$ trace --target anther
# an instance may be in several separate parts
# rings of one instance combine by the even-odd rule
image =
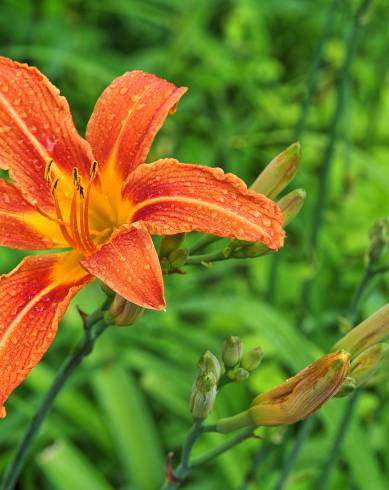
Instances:
[[[97,169],[98,165],[97,161],[94,161],[91,166],[90,171],[90,178],[92,179],[96,176],[97,172]]]
[[[51,169],[53,164],[53,160],[50,160],[50,161],[46,163],[44,174],[44,177],[46,181],[50,184],[51,180]]]

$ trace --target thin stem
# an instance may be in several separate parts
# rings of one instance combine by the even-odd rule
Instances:
[[[250,466],[239,489],[240,490],[247,490],[250,483],[254,481],[259,468],[269,455],[272,447],[272,443],[270,440],[266,440],[263,444],[257,451]]]
[[[301,450],[306,440],[309,436],[313,428],[315,420],[315,417],[310,417],[305,421],[303,422],[297,436],[295,443],[282,468],[280,477],[274,489],[275,490],[282,490],[284,487],[284,485],[288,478],[290,473]]]
[[[358,308],[363,295],[369,284],[372,278],[375,274],[375,271],[372,270],[370,266],[367,266],[362,276],[353,296],[348,313],[348,317],[352,325],[355,323],[357,316],[358,312]]]
[[[350,396],[347,402],[347,404],[336,433],[334,441],[329,451],[329,457],[326,461],[322,469],[317,488],[317,490],[325,490],[328,485],[332,469],[338,458],[341,449],[342,443],[346,435],[348,429],[351,422],[353,413],[358,399],[361,392],[358,388]]]
[[[228,440],[216,447],[208,451],[202,455],[194,459],[190,466],[190,469],[196,468],[202,465],[207,463],[229,450],[233,448],[248,438],[252,435],[255,428],[254,426],[248,428],[241,432],[232,439]]]
[[[226,260],[228,257],[224,253],[224,249],[215,252],[211,252],[207,254],[196,255],[188,257],[185,265],[190,265],[207,264],[212,262]]]
[[[315,93],[319,73],[320,65],[323,55],[324,48],[332,30],[339,1],[340,0],[333,0],[330,6],[324,23],[310,70],[307,83],[305,95],[301,104],[300,112],[300,116],[295,129],[293,140],[296,141],[300,139],[305,129],[307,117],[314,93]],[[275,253],[270,261],[267,292],[266,296],[269,303],[273,303],[276,292],[279,264],[281,259],[279,255]]]
[[[74,370],[91,351],[98,337],[105,331],[108,326],[103,317],[103,313],[100,309],[88,317],[85,321],[85,334],[82,340],[61,366],[52,384],[44,397],[29,426],[18,446],[16,452],[7,469],[4,475],[1,486],[1,490],[13,490],[26,461],[28,454],[41,426],[51,409],[57,396],[67,381]]]
[[[183,446],[181,455],[181,459],[179,464],[173,473],[173,477],[165,481],[162,487],[162,490],[173,490],[177,489],[186,478],[188,476],[190,467],[189,463],[191,452],[195,443],[203,431],[202,426],[202,420],[197,420],[193,425],[189,433]]]

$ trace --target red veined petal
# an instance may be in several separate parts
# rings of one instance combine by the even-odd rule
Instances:
[[[163,290],[163,279],[158,257],[149,233],[140,227],[132,227],[125,225],[114,233],[110,242],[102,246],[100,250],[90,256],[84,258],[81,262],[85,269],[105,283],[113,290],[129,301],[142,307],[157,310],[165,308],[165,302]]]
[[[106,89],[97,102],[87,128],[87,139],[91,145],[100,167],[111,167],[111,181],[117,173],[122,182],[138,164],[143,163],[156,134],[162,125],[169,112],[173,111],[180,98],[187,91],[185,87],[177,88],[173,84],[154,75],[140,71],[131,71],[115,79]],[[102,176],[106,184],[107,178],[102,170]],[[108,169],[104,170],[109,173]]]
[[[59,178],[62,174],[70,174],[74,166],[78,167],[81,175],[87,177],[93,157],[92,152],[87,142],[79,136],[74,126],[67,101],[43,74],[35,68],[16,62],[4,57],[0,57],[0,167],[9,171],[12,178],[29,202],[36,204],[47,210],[53,208],[53,200],[48,186],[44,179],[45,166],[52,158],[55,162],[53,168]]]
[[[25,200],[21,193],[15,186],[0,179],[0,245],[18,249],[48,249],[56,247],[68,247],[61,234],[58,225],[42,216],[38,211]]]
[[[76,254],[58,254],[26,257],[16,270],[0,278],[0,416],[5,416],[4,403],[11,393],[26,377],[31,370],[40,360],[50,345],[55,336],[58,324],[66,310],[72,297],[88,282],[93,278],[80,267]]]
[[[278,249],[283,245],[284,233],[282,226],[283,221],[281,211],[275,203],[263,195],[248,190],[243,181],[231,174],[225,174],[221,169],[189,164],[183,164],[171,159],[164,159],[151,164],[139,166],[134,172],[123,193],[125,199],[129,200],[130,212],[128,222],[142,222],[151,234],[172,234],[194,230],[221,236],[262,243],[273,249]]]

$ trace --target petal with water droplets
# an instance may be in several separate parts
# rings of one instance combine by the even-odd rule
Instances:
[[[165,308],[165,301],[163,291],[163,279],[158,257],[149,233],[139,226],[132,227],[125,225],[112,235],[111,241],[94,254],[83,259],[82,264],[87,270],[105,283],[112,289],[130,302],[146,308],[159,310]]]
[[[63,174],[70,174],[74,166],[78,167],[82,176],[88,176],[90,165],[93,160],[92,152],[87,142],[79,136],[74,126],[66,99],[59,94],[59,90],[52,85],[47,78],[36,69],[25,64],[18,63],[4,57],[0,57],[0,167],[9,171],[15,183],[29,202],[48,210],[54,207],[52,196],[44,178],[44,171],[47,162],[53,159],[56,165],[58,178]]]
[[[196,231],[254,242],[262,242],[271,249],[278,249],[283,245],[284,235],[281,209],[272,201],[266,197],[248,189],[242,180],[231,174],[225,174],[221,169],[189,164],[183,164],[171,159],[164,159],[148,165],[140,165],[133,173],[123,192],[124,200],[128,200],[131,210],[128,222],[141,222],[151,234],[174,234],[184,232]]]
[[[4,403],[11,393],[25,378],[31,370],[40,360],[54,339],[59,321],[65,312],[72,298],[92,277],[80,267],[77,258],[74,254],[54,254],[28,257],[10,274],[0,277],[0,417],[5,415]]]
[[[87,132],[87,139],[90,143],[96,158],[103,169],[102,174],[107,173],[107,177],[103,177],[105,182],[112,180],[114,175],[118,176],[119,181],[125,179],[132,170],[139,164],[144,162],[155,136],[169,113],[173,111],[180,98],[187,91],[185,87],[177,88],[173,84],[154,75],[140,71],[131,71],[115,79],[102,94],[97,103],[88,125]]]
[[[0,179],[0,245],[18,249],[49,249],[57,247],[66,247],[68,246],[64,240],[57,225],[47,219],[37,212],[35,208],[28,203],[17,188],[4,180]]]

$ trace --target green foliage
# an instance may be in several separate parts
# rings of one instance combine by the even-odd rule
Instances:
[[[306,188],[307,198],[303,210],[289,228],[286,246],[278,253],[275,267],[274,256],[216,263],[210,268],[186,267],[187,274],[165,276],[168,311],[164,313],[147,312],[137,324],[129,328],[111,328],[99,342],[99,347],[66,386],[35,444],[20,482],[20,489],[102,489],[156,490],[163,476],[165,455],[173,449],[175,458],[190,425],[189,398],[199,356],[208,348],[217,355],[224,337],[239,334],[248,350],[260,345],[266,355],[260,368],[244,383],[229,386],[219,396],[209,421],[243,411],[258,392],[270,388],[328,350],[340,336],[339,318],[346,315],[363,269],[370,225],[389,214],[389,118],[387,1],[376,0],[363,18],[356,53],[346,85],[346,96],[336,135],[317,249],[311,251],[309,244],[317,196],[321,185],[320,169],[331,132],[337,87],[353,17],[359,1],[339,2],[319,59],[316,51],[332,1],[281,0],[270,3],[253,0],[113,0],[109,2],[66,0],[4,0],[0,7],[0,42],[2,54],[38,66],[61,90],[68,100],[82,135],[98,95],[112,79],[130,69],[145,69],[190,88],[174,116],[169,118],[153,146],[149,160],[171,155],[182,161],[219,165],[251,184],[267,163],[296,139],[297,132],[302,146],[302,162],[293,186]],[[384,490],[389,469],[388,379],[383,375],[381,383],[362,395],[341,453],[341,462],[331,476],[330,489]],[[4,469],[16,444],[63,358],[81,335],[81,323],[72,305],[48,354],[8,402],[8,416],[0,425],[0,470]],[[324,408],[287,481],[287,490],[312,490],[329,449],[346,400],[333,400]],[[262,441],[250,440],[194,474],[185,486],[189,490],[239,489]],[[249,488],[274,489],[286,454],[291,448],[297,430],[293,426],[259,468],[255,481]],[[362,298],[362,319],[388,301],[388,276],[378,276]],[[102,297],[97,285],[91,285],[75,301],[88,312],[97,307]],[[19,262],[24,253],[1,248],[0,272],[8,272]],[[316,79],[303,129],[297,129],[313,65]],[[195,455],[221,442],[220,435],[206,435],[195,448]],[[309,282],[309,293],[303,302],[302,287]],[[198,237],[186,237],[188,247]],[[389,263],[387,254],[380,258],[381,264]]]

